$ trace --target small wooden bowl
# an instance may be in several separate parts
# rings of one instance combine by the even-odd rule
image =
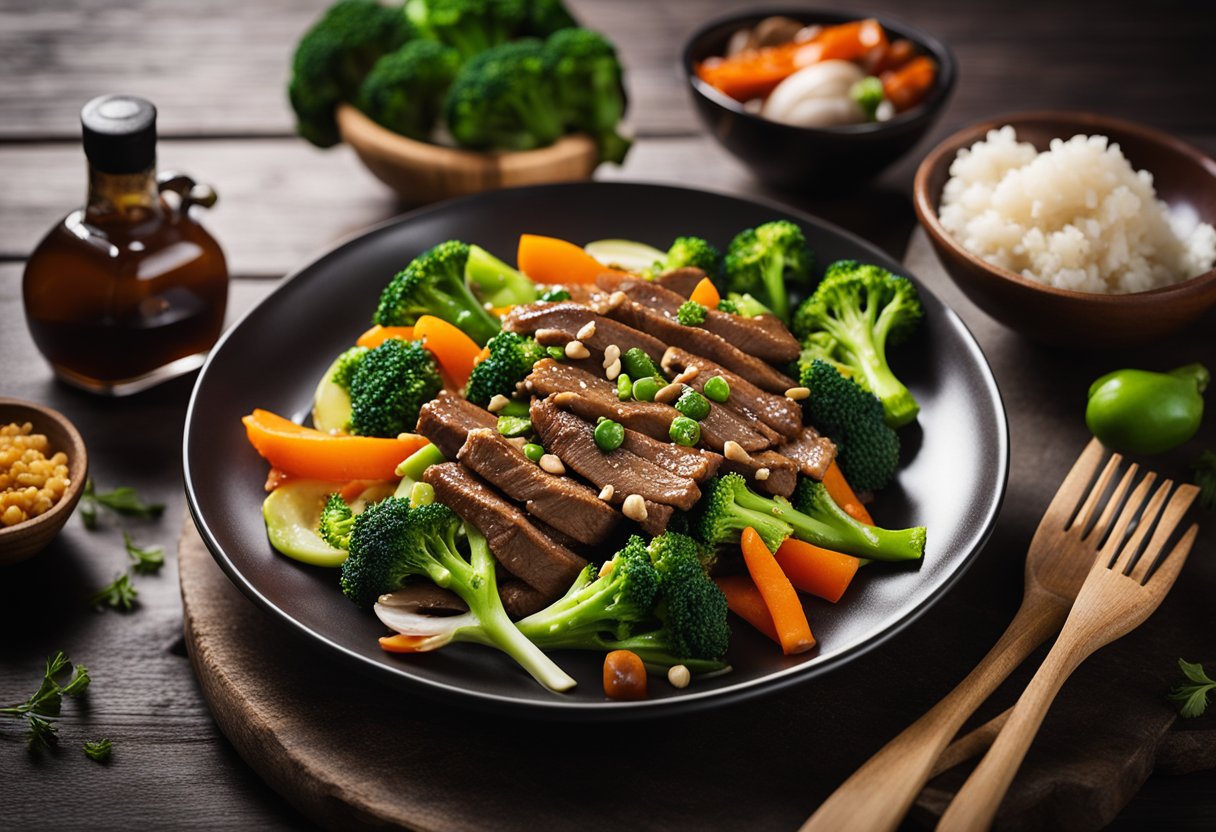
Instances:
[[[337,109],[337,120],[343,140],[350,145],[370,172],[394,190],[407,202],[419,204],[501,188],[589,179],[598,163],[598,148],[590,137],[578,133],[565,136],[549,147],[519,152],[476,152],[417,141],[393,132],[379,125],[353,106],[342,104]]]
[[[942,226],[938,218],[941,194],[958,151],[984,138],[988,130],[1013,125],[1019,141],[1029,141],[1042,152],[1054,138],[1067,139],[1077,134],[1104,135],[1119,145],[1134,169],[1150,171],[1158,197],[1171,207],[1190,206],[1202,222],[1216,225],[1216,162],[1195,148],[1161,132],[1121,120],[1092,114],[1061,112],[1035,112],[1000,117],[962,129],[939,144],[919,166],[914,183],[914,208],[948,274],[973,303],[997,320],[1031,338],[1050,344],[1083,347],[1125,346],[1152,341],[1186,328],[1216,303],[1216,268],[1167,287],[1136,293],[1113,295],[1057,289],[988,263],[962,247]]]
[[[70,482],[62,497],[49,511],[13,526],[0,527],[0,567],[30,558],[46,547],[65,525],[80,499],[88,473],[87,454],[83,440],[73,424],[59,412],[45,406],[10,398],[0,398],[0,425],[32,423],[34,433],[46,434],[50,444],[49,455],[61,451],[67,454]]]

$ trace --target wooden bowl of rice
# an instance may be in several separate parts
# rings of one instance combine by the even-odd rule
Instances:
[[[82,438],[76,428],[64,415],[53,409],[35,403],[9,398],[0,398],[0,426],[31,424],[31,433],[44,435],[47,439],[46,458],[62,451],[67,457],[68,481],[62,493],[49,509],[12,525],[0,525],[0,566],[6,566],[29,558],[41,551],[56,537],[72,514],[82,494],[88,471],[87,452]]]
[[[1162,132],[1117,119],[1086,113],[1034,112],[1001,117],[962,129],[939,144],[920,165],[914,183],[914,207],[946,271],[970,300],[995,319],[1033,339],[1055,345],[1102,348],[1151,342],[1186,328],[1216,304],[1216,271],[1205,257],[1214,239],[1199,224],[1216,225],[1216,162],[1197,149]],[[977,164],[955,163],[961,150],[970,148],[1007,124],[1015,130],[1017,142],[1029,142],[1041,155],[1058,138],[1081,164],[1039,164],[1028,174],[1023,166],[1015,182],[989,188],[983,176],[996,180],[984,158]],[[1175,223],[1193,228],[1177,250],[1165,237],[1152,208],[1134,200],[1136,184],[1109,202],[1114,193],[1107,149],[1099,141],[1091,149],[1067,144],[1071,136],[1107,136],[1110,146],[1116,143],[1133,170],[1149,172],[1157,200],[1163,201]],[[1168,284],[1162,276],[1168,264],[1185,264],[1200,273],[1179,279],[1175,269]],[[1062,230],[1056,210],[1079,210],[1078,218]],[[953,175],[957,182],[951,189],[943,222],[943,193]],[[1044,217],[1042,229],[1022,224],[1026,217]],[[1036,279],[1013,269],[1033,262]],[[1110,212],[1121,204],[1122,218]],[[1114,178],[1115,187],[1130,183]]]

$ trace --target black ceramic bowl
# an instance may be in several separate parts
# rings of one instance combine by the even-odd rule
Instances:
[[[952,54],[937,38],[888,18],[861,11],[848,12],[788,7],[753,8],[716,19],[694,32],[683,50],[682,65],[697,112],[714,137],[765,182],[775,187],[819,193],[864,184],[909,150],[921,139],[939,116],[956,80],[956,65]],[[807,23],[831,25],[869,18],[877,19],[891,39],[907,38],[936,60],[940,70],[934,87],[922,104],[885,122],[822,128],[798,127],[775,122],[745,111],[742,105],[697,78],[694,67],[704,59],[723,55],[732,33],[776,14]]]

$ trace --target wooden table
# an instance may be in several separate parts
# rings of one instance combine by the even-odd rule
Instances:
[[[88,533],[75,518],[50,552],[0,577],[0,702],[21,701],[36,685],[43,657],[59,648],[89,665],[95,681],[86,707],[65,706],[62,749],[57,755],[28,756],[15,726],[0,723],[0,827],[287,828],[309,824],[246,768],[212,722],[184,656],[174,548],[184,513],[180,457],[181,429],[191,381],[181,380],[130,400],[100,400],[57,384],[29,341],[19,302],[22,262],[43,232],[84,198],[84,165],[79,143],[78,108],[93,95],[118,91],[146,95],[160,107],[160,167],[182,169],[215,185],[222,199],[207,221],[226,248],[233,276],[230,314],[233,319],[329,242],[403,210],[345,147],[321,152],[294,137],[283,90],[292,43],[324,4],[321,0],[215,0],[206,4],[170,4],[141,0],[7,0],[0,9],[0,394],[36,400],[59,408],[78,424],[90,449],[93,476],[102,489],[129,484],[168,507],[160,522],[103,520],[103,529]],[[1058,0],[961,5],[942,0],[911,4],[886,0],[869,4],[935,33],[953,48],[961,65],[960,86],[933,137],[985,116],[1031,108],[1088,109],[1151,124],[1216,153],[1216,112],[1211,107],[1213,7],[1199,3],[1107,3],[1090,11]],[[871,187],[857,194],[818,200],[766,191],[699,130],[678,74],[675,54],[697,23],[736,5],[717,0],[574,2],[578,15],[617,41],[627,68],[637,143],[625,167],[603,169],[602,178],[664,181],[777,198],[851,228],[900,257],[914,223],[909,199],[911,174],[932,137]],[[1138,829],[1150,820],[1177,828],[1211,828],[1216,821],[1216,772],[1151,780],[1115,824]],[[954,591],[992,594],[993,615],[925,691],[925,679],[885,679],[881,697],[917,696],[931,703],[971,666],[1011,613],[1018,593],[974,569]],[[142,545],[162,545],[171,556],[160,576],[139,579],[140,608],[129,615],[90,612],[80,600],[124,567],[123,528]],[[115,741],[114,762],[104,770],[79,753],[80,741],[104,735]],[[912,626],[893,643],[911,648],[922,634]],[[964,318],[974,321],[982,314],[950,297]],[[1002,529],[1034,522],[1031,517],[1002,518]]]

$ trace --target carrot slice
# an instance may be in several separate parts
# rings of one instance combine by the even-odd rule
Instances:
[[[775,555],[775,559],[794,587],[834,603],[838,601],[849,586],[861,563],[858,558],[819,547],[790,537],[784,541]]]
[[[423,436],[405,433],[396,438],[332,435],[296,424],[267,410],[256,409],[242,419],[251,445],[273,466],[288,475],[339,482],[358,479],[373,480],[395,480],[395,467],[405,458],[429,442]]]
[[[709,278],[703,278],[697,285],[691,294],[689,299],[710,309],[716,309],[721,299],[718,291],[712,282]]]
[[[788,43],[744,52],[729,58],[712,58],[697,64],[696,73],[701,80],[737,101],[746,101],[767,96],[774,88],[798,69],[798,54],[809,45],[801,43]]]
[[[557,238],[528,234],[521,234],[517,255],[518,268],[536,283],[551,284],[594,284],[597,277],[601,274],[614,271],[606,267],[580,247],[574,244]]]
[[[826,28],[810,43],[817,48],[814,53],[817,61],[834,60],[856,61],[862,58],[872,50],[885,47],[888,42],[885,31],[879,22],[873,19],[865,19]],[[803,53],[798,59],[806,61],[807,53]]]
[[[424,346],[434,354],[441,367],[455,386],[462,387],[466,384],[482,348],[459,328],[439,318],[427,315],[419,317],[414,327],[415,338],[423,341]]]
[[[379,637],[379,646],[387,652],[396,653],[411,653],[422,652],[417,648],[432,637],[426,636],[414,636],[403,634],[396,634],[392,636]]]
[[[770,613],[753,581],[747,575],[731,575],[714,578],[715,582],[726,597],[729,610],[743,619],[752,626],[776,643],[781,644]]]
[[[884,73],[879,77],[883,85],[884,95],[892,104],[897,112],[903,112],[919,104],[927,95],[934,83],[937,75],[937,64],[932,58],[923,55],[913,59],[902,67]]]
[[[375,325],[361,335],[355,343],[360,347],[375,348],[387,340],[393,339],[414,340],[414,328],[409,326],[397,327],[391,327]]]
[[[507,315],[515,308],[514,304],[502,306],[492,307],[489,310],[490,314],[496,317],[501,318]]]
[[[859,522],[869,525],[874,525],[874,521],[868,511],[858,498],[844,477],[836,461],[832,461],[822,481],[832,499],[848,514]]]
[[[808,624],[803,607],[793,586],[756,531],[750,526],[742,531],[741,548],[746,566],[771,616],[784,654],[789,655],[804,652],[814,647],[816,642]]]

